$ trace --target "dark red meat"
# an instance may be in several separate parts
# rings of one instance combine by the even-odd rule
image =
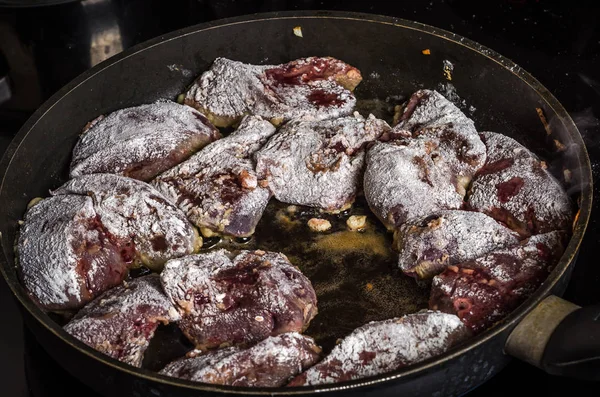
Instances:
[[[106,292],[84,307],[64,328],[69,333],[91,347],[111,357],[137,367],[141,366],[144,353],[159,324],[178,320],[178,314],[162,291],[159,276],[154,273],[134,280],[124,285],[117,287]]]
[[[209,352],[192,358],[184,358],[171,363],[159,372],[162,374],[200,382],[224,385],[255,387],[276,387],[285,385],[289,379],[317,362],[320,357],[320,349],[311,338],[295,333],[285,333],[280,335],[268,338],[247,349],[232,347]]]
[[[430,308],[456,314],[472,331],[479,332],[491,326],[512,311],[540,286],[561,256],[566,242],[566,234],[562,232],[552,232],[545,234],[533,236],[519,246],[496,251],[476,259],[463,262],[454,266],[450,266],[433,280],[430,302]]]
[[[261,251],[244,251],[234,257],[224,249],[203,254],[190,256],[168,262],[160,276],[165,290],[182,315],[179,326],[189,339],[200,349],[214,348],[226,345],[236,345],[254,343],[267,337],[287,332],[302,332],[317,312],[317,302],[315,293],[308,279],[281,254]]]

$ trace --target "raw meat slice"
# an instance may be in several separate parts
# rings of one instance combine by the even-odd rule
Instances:
[[[202,254],[193,255],[167,262],[161,276],[162,283],[166,293],[183,316],[178,326],[200,350],[232,345],[250,344],[281,333],[303,331],[317,312],[317,302],[316,295],[309,280],[280,253],[259,251],[243,251],[235,257],[223,249]]]
[[[370,208],[377,217],[384,223],[389,230],[393,230],[401,225],[409,219],[420,218],[444,209],[459,209],[463,204],[463,198],[452,181],[452,174],[448,168],[438,165],[429,155],[425,141],[417,140],[396,139],[386,142],[376,142],[368,151],[366,157],[366,167],[364,175],[364,194]]]
[[[131,241],[135,262],[141,263],[151,268],[159,270],[168,259],[179,257],[197,251],[202,242],[196,230],[179,209],[149,184],[129,178],[110,174],[91,174],[72,179],[51,193],[56,196],[77,195],[90,197],[99,219],[106,231],[116,239]]]
[[[425,140],[431,149],[431,156],[443,159],[451,171],[456,181],[455,183],[463,195],[470,181],[477,170],[483,166],[486,159],[486,148],[477,132],[473,121],[466,116],[460,109],[438,92],[433,90],[419,90],[412,95],[403,111],[399,122],[394,128],[397,134],[401,131],[410,132],[412,139]]]
[[[209,145],[181,164],[157,177],[152,183],[155,187],[179,206],[193,223],[198,226],[205,237],[209,237],[215,234],[221,234],[244,237],[252,234],[271,196],[269,190],[262,186],[256,174],[252,156],[276,130],[269,122],[254,116],[246,116],[234,133]]]
[[[192,108],[169,101],[159,101],[155,103],[122,109],[96,119],[89,124],[74,148],[70,169],[71,178],[86,174],[99,173],[112,173],[146,181],[150,180],[162,172],[176,165],[209,143],[220,138],[220,133],[201,113]]]
[[[405,274],[421,278],[430,278],[442,272],[448,265],[452,265],[479,257],[496,249],[517,245],[519,242],[517,234],[484,214],[475,212],[455,210],[451,211],[441,211],[423,218],[414,219],[403,224],[394,234],[395,247],[399,254],[398,264]]]
[[[234,124],[247,114],[261,116],[277,125],[292,119],[322,120],[350,114],[357,100],[351,92],[362,79],[359,70],[339,60],[329,57],[309,57],[278,65],[251,65],[223,58],[217,58],[209,69],[200,76],[186,93],[184,103],[193,107],[204,113],[216,127],[226,127]]]
[[[366,119],[355,112],[355,115],[332,120],[313,122],[291,122],[282,127],[255,156],[259,178],[267,179],[269,188],[277,199],[283,202],[320,208],[328,212],[336,212],[349,208],[354,200],[360,185],[364,161],[365,146],[390,129],[387,123],[371,115]]]
[[[133,260],[133,249],[129,239],[121,239],[109,233],[103,225],[90,197],[71,195],[61,195],[41,200],[26,212],[17,243],[18,267],[18,274],[24,286],[31,296],[42,308],[50,310],[67,310],[79,308],[104,291],[119,284],[127,275],[129,266]]]
[[[511,138],[498,133],[484,132],[482,136],[488,150],[488,158],[484,167],[479,171],[474,179],[468,195],[468,206],[476,211],[483,212],[518,232],[522,237],[558,230],[569,230],[573,217],[571,200],[559,183],[546,169],[545,164],[526,148]]]
[[[449,267],[442,273],[433,279],[430,301],[430,308],[456,314],[473,332],[479,332],[489,327],[506,316],[538,288],[558,261],[564,250],[567,235],[563,232],[556,231],[533,236],[519,246],[495,251],[487,255]]]
[[[109,290],[85,306],[64,328],[69,333],[91,347],[111,357],[136,367],[141,367],[143,356],[156,329],[160,323],[166,324],[179,319],[179,315],[163,292],[160,283],[160,277],[156,274],[151,274],[136,279],[121,286]]]
[[[160,373],[166,375],[199,382],[236,386],[255,387],[277,387],[285,385],[291,378],[317,362],[320,357],[320,349],[311,338],[292,332],[270,337],[247,349],[232,347],[209,352],[199,356],[177,360],[166,366]]]
[[[369,323],[356,329],[339,343],[325,359],[292,380],[287,386],[298,386],[328,384],[374,376],[395,370],[419,362],[442,353],[454,345],[466,339],[470,334],[467,329],[455,315],[431,311],[421,311],[404,317]]]

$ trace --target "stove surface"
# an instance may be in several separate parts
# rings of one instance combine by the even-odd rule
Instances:
[[[388,1],[232,1],[185,1],[171,2],[144,0],[119,1],[101,0],[74,1],[45,7],[1,7],[16,2],[0,0],[0,55],[6,58],[12,84],[13,99],[0,105],[0,153],[4,150],[22,123],[51,94],[89,67],[135,44],[185,26],[221,18],[267,11],[320,9],[356,11],[387,15],[418,21],[448,30],[472,39],[506,56],[531,73],[557,97],[573,117],[586,141],[596,181],[600,171],[600,31],[597,23],[600,7],[572,2],[554,4],[541,0],[509,0],[492,2],[448,0],[392,2]],[[93,392],[56,365],[22,324],[18,310],[4,281],[0,279],[0,306],[5,324],[0,327],[0,382],[3,396],[61,396],[73,391],[79,396],[96,397]],[[518,390],[524,382],[536,388],[536,395],[563,396],[569,393],[579,396],[598,396],[598,384],[551,376],[515,359],[508,367],[490,381],[467,394],[467,397],[521,395]],[[600,266],[596,265],[595,250],[600,243],[598,224],[598,202],[596,198],[591,221],[565,297],[580,306],[600,302]]]

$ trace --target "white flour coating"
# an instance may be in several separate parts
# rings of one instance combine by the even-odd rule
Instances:
[[[539,259],[540,251],[537,246],[541,243],[550,250],[545,254],[549,258],[540,258],[544,262],[551,267],[555,265],[562,255],[568,242],[568,234],[564,231],[558,230],[536,235],[530,237],[522,243],[523,248],[528,255],[531,256],[537,255]]]
[[[236,344],[256,342],[270,335],[292,331],[303,331],[317,311],[317,302],[315,293],[308,279],[280,253],[257,251],[243,251],[233,259],[228,251],[221,249],[204,254],[192,255],[167,262],[161,276],[161,281],[166,293],[183,316],[180,326],[182,330],[200,349],[216,347],[224,343]]]
[[[238,236],[246,236],[252,234],[271,196],[269,190],[259,185],[252,156],[275,132],[275,128],[268,122],[256,116],[246,116],[236,131],[228,136],[209,145],[186,161],[158,176],[152,183],[156,188],[178,205],[181,210],[185,212],[189,219],[200,228],[208,228],[214,232]]]
[[[531,160],[531,159],[539,161],[538,157],[528,149],[515,140],[503,134],[485,131],[480,133],[485,142],[486,147],[488,152],[487,157],[486,164],[494,163],[507,158],[512,158],[516,160]]]
[[[474,122],[470,119],[454,104],[438,92],[434,90],[423,89],[416,92],[412,95],[404,108],[400,121],[395,127],[413,132],[423,128],[436,127],[451,124],[456,128],[466,129],[475,131]]]
[[[51,194],[56,195],[85,195],[90,197],[103,225],[114,237],[125,239],[132,239],[135,245],[136,253],[141,261],[146,265],[157,269],[169,259],[193,253],[198,244],[198,234],[182,212],[149,184],[129,178],[110,174],[94,174],[83,176],[70,180]]]
[[[64,328],[69,333],[86,344],[97,350],[121,361],[137,367],[141,366],[144,353],[150,341],[159,322],[166,323],[179,320],[178,314],[162,291],[159,277],[156,273],[133,280],[125,285],[111,289],[98,297],[83,308]]]
[[[398,318],[369,323],[358,328],[340,342],[325,359],[309,369],[289,384],[295,386],[328,384],[378,375],[425,360],[430,357],[441,354],[455,344],[467,338],[470,334],[456,315],[426,310]]]
[[[509,223],[505,218],[507,213],[521,223],[520,228],[525,228],[530,233],[542,233],[559,229],[565,230],[569,228],[573,216],[571,206],[571,202],[565,191],[557,180],[548,172],[537,158],[527,149],[509,137],[500,134],[485,132],[483,134],[488,150],[488,160],[484,169],[494,163],[508,159],[512,159],[513,163],[506,168],[495,172],[483,173],[474,178],[469,194],[468,201],[469,206],[478,211],[483,212],[501,221]]]
[[[458,314],[465,325],[477,333],[489,327],[508,314],[539,287],[562,255],[567,239],[567,234],[559,230],[549,233],[533,236],[518,246],[497,250],[484,256],[449,267],[443,273],[433,278],[430,302],[430,308]]]
[[[195,314],[195,308],[193,298],[191,292],[196,289],[206,291],[203,295],[216,297],[223,294],[212,285],[211,276],[217,273],[221,270],[231,268],[235,266],[230,257],[231,255],[226,249],[220,249],[205,253],[187,256],[180,258],[171,260],[166,263],[161,274],[161,282],[166,293],[173,303],[180,310],[183,315],[190,313]]]
[[[285,385],[290,378],[298,374],[304,369],[314,364],[318,361],[320,349],[316,346],[312,338],[293,332],[268,338],[247,349],[242,350],[234,348],[222,349],[192,358],[184,358],[171,363],[159,372],[165,375],[177,377],[199,382],[237,386],[262,387],[276,387]]]
[[[196,353],[191,357],[184,357],[171,362],[159,371],[159,374],[188,380],[199,381],[198,379],[201,371],[211,367],[232,354],[242,351],[241,347],[235,346],[215,350],[211,350],[199,355]]]
[[[489,255],[478,258],[474,261],[474,268],[479,268],[484,269],[489,273],[491,277],[503,283],[510,283],[517,280],[522,281],[523,275],[534,274],[543,269],[547,269],[554,265],[564,250],[562,243],[564,240],[564,233],[559,231],[555,231],[533,236],[532,236],[521,246],[495,251]],[[538,243],[544,244],[548,249],[550,253],[550,258],[541,257]],[[497,255],[503,255],[514,258],[512,262],[500,261],[496,260]]]
[[[473,259],[499,248],[518,245],[518,234],[505,227],[486,215],[481,213],[465,211],[441,211],[426,217],[410,220],[400,227],[395,237],[399,251],[398,265],[406,274],[414,274],[423,278],[428,278],[443,271],[446,266]]]
[[[437,157],[439,161],[443,161],[451,170],[462,186],[466,187],[476,171],[484,165],[486,158],[486,147],[478,135],[473,121],[466,116],[460,109],[438,92],[434,90],[419,90],[411,96],[409,100],[399,123],[394,127],[394,131],[411,131],[413,139],[419,139],[427,141],[428,154],[433,158]]]
[[[457,191],[451,180],[451,173],[446,169],[438,167],[426,153],[426,148],[424,142],[419,140],[408,140],[404,141],[377,142],[367,151],[364,178],[364,194],[370,208],[377,217],[390,229],[400,225],[408,219],[423,217],[443,209],[459,209],[463,203],[463,197]]]
[[[566,234],[560,230],[533,236],[516,246],[496,250],[480,257],[457,265],[458,271],[463,267],[470,269],[482,270],[487,277],[496,281],[503,290],[514,283],[524,284],[536,278],[542,271],[549,271],[557,262],[564,251],[564,244],[566,240]],[[433,278],[432,290],[439,289],[446,295],[452,294],[470,296],[468,284],[464,287],[465,291],[456,290],[456,286],[452,283],[447,283],[442,275]],[[478,299],[481,303],[490,299],[484,295],[490,291],[478,291]],[[540,256],[540,243],[544,245],[543,252],[548,256]],[[534,292],[530,288],[529,293]],[[540,282],[546,278],[542,277]]]
[[[257,115],[269,120],[284,121],[300,118],[312,120],[320,120],[339,117],[350,113],[356,102],[354,95],[335,81],[335,76],[326,79],[309,81],[302,84],[291,84],[279,83],[269,78],[265,72],[271,69],[282,68],[288,65],[251,65],[223,58],[216,58],[210,69],[200,76],[186,94],[185,103],[194,107],[204,113],[219,126],[225,126],[233,123],[246,114]],[[309,99],[316,93],[331,96],[335,103],[328,106],[320,105]],[[308,65],[317,58],[307,58],[295,61],[300,68],[304,64]],[[337,63],[342,71],[351,67],[339,61],[324,57],[324,60]],[[223,124],[215,121],[220,119],[226,120]]]
[[[443,209],[457,209],[462,206],[467,187],[476,171],[483,166],[486,158],[486,148],[479,136],[472,121],[467,117],[453,104],[436,91],[428,90],[419,90],[412,95],[406,104],[397,124],[390,134],[391,140],[383,139],[368,150],[364,180],[365,196],[371,209],[386,226],[390,229],[400,225],[408,219],[426,216]]]
[[[255,155],[258,176],[268,181],[269,188],[277,199],[285,203],[310,206],[332,211],[343,209],[353,202],[359,188],[364,161],[364,146],[377,138],[390,129],[386,122],[371,115],[366,119],[356,112],[353,116],[345,117],[333,120],[314,122],[289,122],[260,150]]]
[[[106,285],[103,279],[105,269],[116,268],[121,260],[116,249],[107,242],[107,248],[94,256],[87,269],[79,267],[81,252],[79,248],[86,242],[90,247],[101,246],[104,237],[98,229],[88,227],[97,215],[91,198],[79,196],[59,196],[44,199],[27,211],[19,236],[18,249],[19,274],[25,287],[43,307],[51,309],[66,309],[79,307],[91,299],[94,293],[111,285]],[[115,285],[125,276],[125,271],[122,276],[114,281]]]
[[[152,176],[172,167],[202,147],[220,137],[219,133],[200,112],[192,108],[169,101],[159,101],[154,103],[118,110],[102,118],[91,126],[81,137],[74,148],[70,174],[71,177],[94,173],[111,173],[128,176],[137,166],[152,167]]]

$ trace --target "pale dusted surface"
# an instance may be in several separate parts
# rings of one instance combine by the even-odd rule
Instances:
[[[95,225],[98,214],[91,197],[69,195],[49,197],[41,201],[27,211],[19,234],[18,247],[19,274],[26,289],[42,307],[50,309],[71,309],[80,307],[99,293],[119,283],[126,275],[126,265],[119,254],[118,242],[109,242],[105,231]]]
[[[463,198],[451,181],[448,174],[436,166],[433,160],[426,155],[425,142],[414,140],[407,143],[400,141],[378,142],[368,150],[366,158],[366,167],[364,175],[364,190],[366,199],[371,209],[390,230],[410,219],[426,216],[434,212],[445,209],[459,209],[463,202]]]
[[[83,132],[73,151],[70,173],[71,177],[94,173],[112,173],[132,177],[146,181],[188,157],[197,150],[220,137],[219,131],[209,123],[205,116],[192,108],[165,100],[134,107],[121,109],[90,122],[91,126]]]
[[[494,218],[507,224],[524,236],[539,233],[544,233],[559,229],[566,230],[570,228],[573,217],[571,201],[560,184],[545,168],[545,164],[526,148],[511,138],[498,133],[486,132],[483,135],[488,151],[488,159],[485,166],[473,182],[468,195],[468,204],[472,209],[486,213]]]
[[[251,65],[224,58],[217,58],[209,70],[203,73],[186,93],[185,103],[196,108],[205,114],[216,126],[229,126],[247,114],[257,115],[277,123],[293,119],[322,120],[350,114],[356,102],[354,95],[337,82],[336,78],[351,71],[354,79],[360,81],[360,73],[350,66],[332,58],[306,58],[281,65]],[[320,74],[319,78],[313,78],[313,73]]]
[[[252,234],[267,204],[271,194],[267,188],[260,185],[252,156],[275,132],[275,128],[267,121],[255,116],[246,116],[236,131],[206,147],[181,164],[165,172],[152,181],[153,186],[174,202],[196,226],[216,234],[239,236],[247,236]]]
[[[469,336],[469,332],[456,316],[439,312],[429,311],[424,311],[399,318],[391,319],[379,322],[372,322],[360,327],[353,331],[338,344],[325,359],[309,369],[291,382],[290,386],[314,385],[327,384],[345,381],[382,374],[408,365],[413,364],[442,353],[456,343],[460,342]]]
[[[129,178],[110,174],[93,174],[79,177],[71,180],[52,192],[53,195],[74,195],[87,196],[91,198],[105,228],[113,235],[123,239],[132,238],[135,245],[136,254],[144,265],[159,268],[169,259],[192,253],[199,245],[197,233],[191,224],[180,210],[149,184]]]
[[[168,261],[161,275],[161,281],[165,291],[182,316],[179,326],[189,339],[200,349],[222,346],[254,343],[270,336],[288,332],[302,332],[317,313],[317,298],[310,282],[301,272],[290,263],[285,255],[274,252],[244,250],[235,255],[223,249]]]
[[[255,156],[259,176],[268,181],[269,188],[278,200],[287,203],[320,208],[327,211],[334,211],[346,208],[353,202],[360,187],[365,153],[365,146],[378,138],[390,129],[386,122],[370,115],[367,119],[356,113],[354,115],[333,120],[314,122],[290,122],[280,129]]]
[[[268,338],[247,349],[227,348],[207,353],[198,357],[182,359],[169,364],[159,373],[200,382],[235,386],[272,387],[284,386],[291,378],[317,362],[320,357],[320,350],[311,338],[291,332]]]
[[[414,219],[402,225],[397,231],[395,235],[396,248],[399,253],[398,262],[400,267],[406,274],[423,278],[430,278],[444,270],[446,266],[476,258],[496,249],[517,245],[519,241],[517,234],[488,216],[480,212],[458,211],[441,211],[422,218]]]
[[[486,149],[477,132],[473,121],[469,118],[453,103],[435,90],[419,90],[411,96],[399,123],[394,127],[394,131],[410,131],[412,138],[426,141],[431,151],[430,156],[438,156],[445,162],[457,179],[462,179],[465,186],[479,168],[484,164],[486,157]]]
[[[371,209],[388,228],[392,229],[411,219],[429,215],[440,210],[461,208],[468,184],[477,170],[484,165],[486,149],[478,134],[472,121],[451,102],[435,91],[427,90],[419,90],[410,97],[401,114],[400,121],[388,135],[384,135],[367,153],[364,187],[366,197]]]
[[[140,367],[144,353],[150,341],[159,322],[166,323],[179,320],[179,315],[163,292],[160,283],[160,278],[156,273],[139,278],[106,292],[84,307],[64,328],[70,334],[95,349],[114,358],[133,366]]]

